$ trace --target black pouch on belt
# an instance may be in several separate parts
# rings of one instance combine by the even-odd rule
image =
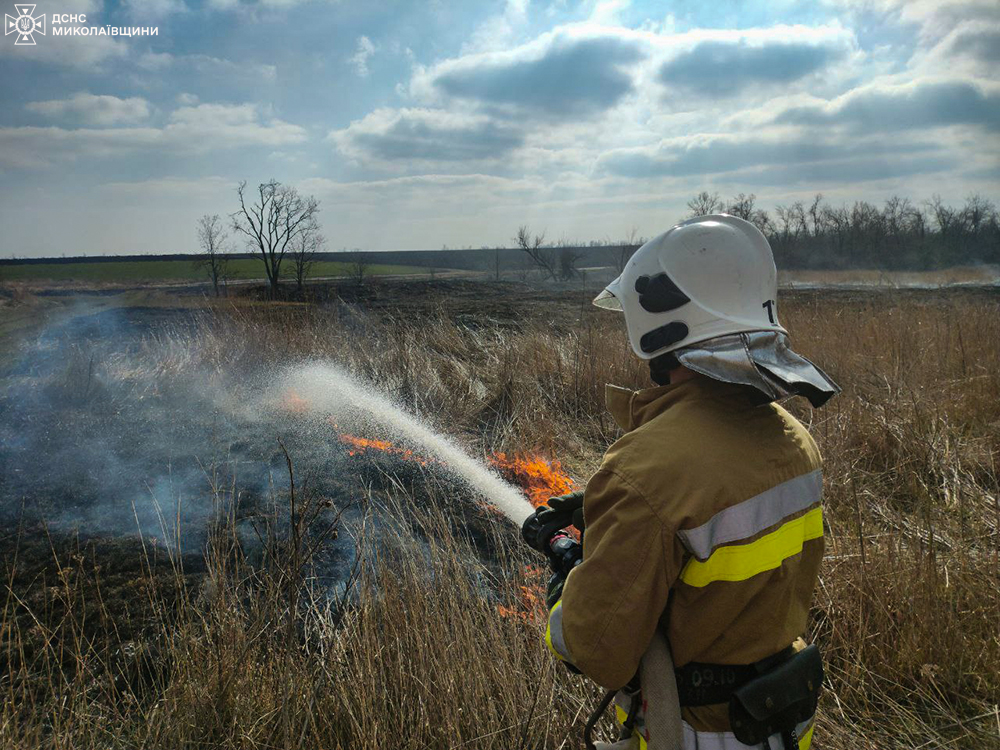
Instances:
[[[793,736],[797,725],[808,720],[815,714],[819,692],[824,675],[820,652],[815,645],[811,645],[747,682],[734,691],[729,703],[729,716],[733,733],[738,741],[747,745],[755,745],[765,742],[770,735],[779,734],[786,738]]]

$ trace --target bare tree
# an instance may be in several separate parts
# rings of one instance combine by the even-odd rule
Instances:
[[[583,253],[570,247],[561,247],[558,255],[559,271],[559,278],[564,281],[568,281],[581,273],[576,267],[576,263],[583,257]]]
[[[958,212],[944,204],[939,194],[935,194],[927,204],[928,211],[933,215],[939,233],[944,236],[949,236],[953,233],[957,226],[959,221],[959,216]]]
[[[753,217],[755,209],[756,198],[755,194],[745,195],[744,193],[740,193],[730,202],[726,208],[726,212],[732,215],[745,220],[750,221]]]
[[[817,193],[808,211],[813,221],[813,236],[818,237],[822,231],[823,201],[823,197],[821,193]]]
[[[302,232],[291,243],[291,259],[293,263],[296,282],[298,292],[302,292],[304,285],[304,281],[316,259],[317,254],[323,251],[326,240],[318,231],[311,230]]]
[[[703,191],[686,203],[691,212],[689,216],[693,217],[707,215],[717,213],[723,209],[723,204],[718,193],[711,194],[706,191]]]
[[[350,256],[349,269],[350,275],[358,284],[362,284],[368,273],[370,262],[368,255],[360,250],[356,249]]]
[[[760,231],[765,234],[771,233],[775,227],[768,213],[762,209],[756,208],[756,195],[752,193],[748,195],[740,193],[726,206],[725,211],[732,215],[755,224]]]
[[[205,214],[198,221],[197,233],[201,254],[195,262],[195,266],[206,271],[212,283],[215,296],[218,297],[220,293],[219,284],[225,278],[229,257],[230,247],[228,241],[228,234],[219,215],[209,215]]]
[[[780,232],[780,239],[785,242],[790,241],[792,237],[797,236],[797,232],[795,228],[795,219],[794,208],[790,208],[782,204],[778,204],[774,209],[780,223],[776,225],[776,229]]]
[[[844,205],[837,210],[826,204],[823,208],[823,217],[822,221],[827,233],[833,241],[837,256],[844,256],[848,240],[850,235],[851,219],[849,210]]]
[[[295,188],[283,185],[274,179],[259,185],[257,200],[248,207],[245,194],[246,182],[241,182],[237,189],[241,209],[231,215],[233,230],[245,236],[250,247],[261,255],[272,297],[277,295],[280,282],[281,263],[292,244],[300,234],[318,231],[317,215],[319,210],[319,201],[311,196],[302,198]]]
[[[972,193],[966,199],[966,203],[960,213],[960,217],[967,231],[974,235],[978,235],[983,225],[996,215],[996,205],[990,200],[978,193]]]
[[[519,249],[528,255],[534,265],[545,273],[547,277],[554,281],[558,279],[559,270],[556,259],[550,249],[541,247],[544,241],[545,233],[533,237],[527,225],[521,225],[514,239]]]

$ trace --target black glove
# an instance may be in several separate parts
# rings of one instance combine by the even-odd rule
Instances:
[[[544,554],[549,555],[549,541],[569,523],[564,515],[554,513],[551,509],[544,505],[536,508],[534,513],[525,520],[521,529],[523,539],[532,548]]]
[[[585,525],[583,509],[584,499],[584,492],[582,489],[556,497],[550,498],[547,504],[551,510],[563,516],[568,516],[571,520],[570,522],[582,533],[585,529]]]
[[[547,555],[549,542],[556,532],[574,524],[582,533],[584,529],[583,512],[583,490],[551,498],[547,505],[538,506],[533,514],[527,518],[522,526],[522,536],[528,545]]]

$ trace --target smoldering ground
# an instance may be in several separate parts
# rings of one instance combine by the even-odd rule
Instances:
[[[209,531],[223,519],[232,519],[242,544],[250,549],[261,542],[261,527],[283,513],[291,478],[302,493],[320,501],[326,510],[315,518],[317,524],[336,523],[340,533],[324,553],[325,572],[333,586],[350,571],[354,544],[364,522],[366,530],[405,521],[372,504],[373,493],[403,489],[416,498],[485,499],[434,462],[406,462],[390,454],[355,456],[338,439],[338,432],[397,439],[355,403],[358,393],[326,388],[316,374],[337,372],[328,366],[254,357],[254,341],[220,346],[213,318],[203,312],[147,307],[92,309],[84,305],[51,323],[22,344],[0,374],[0,519],[6,527],[44,525],[49,532],[86,537],[140,537],[183,554],[196,555],[204,548]],[[323,401],[323,410],[296,408],[292,385]],[[474,525],[493,521],[480,509],[471,514]],[[311,367],[312,377],[303,379],[302,372]]]

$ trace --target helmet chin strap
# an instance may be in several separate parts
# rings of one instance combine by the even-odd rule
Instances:
[[[670,372],[680,366],[680,362],[672,351],[658,356],[649,361],[650,376],[652,380],[656,385],[661,386],[670,384]]]

